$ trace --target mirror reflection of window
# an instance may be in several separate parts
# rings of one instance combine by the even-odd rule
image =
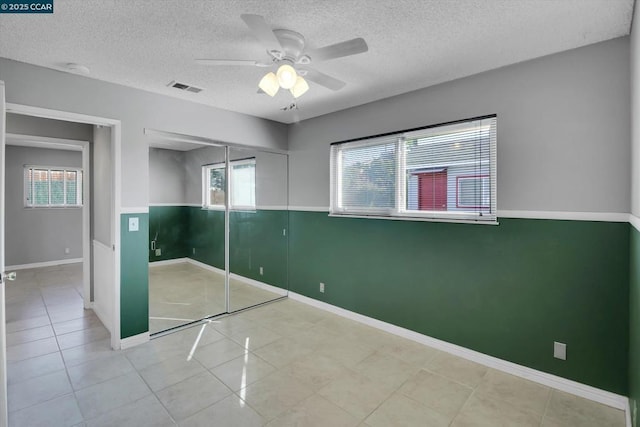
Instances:
[[[225,200],[225,166],[220,166],[209,169],[209,200],[207,205],[212,206],[224,206]]]
[[[255,209],[255,174],[256,162],[254,157],[249,159],[235,160],[230,162],[231,170],[229,187],[230,195],[230,209]],[[224,163],[203,166],[205,172],[203,175],[205,187],[203,205],[208,208],[218,208],[223,209],[225,201],[225,170],[226,168]]]
[[[231,186],[230,184],[231,198],[230,202],[231,207],[240,208],[248,208],[255,209],[255,169],[256,163],[254,158],[246,160],[231,162]]]

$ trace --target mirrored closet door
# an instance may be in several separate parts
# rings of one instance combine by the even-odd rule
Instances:
[[[179,142],[154,140],[150,142],[149,155],[149,262],[149,328],[151,334],[163,331],[223,313],[227,311],[226,275],[225,268],[226,147]]]
[[[233,312],[286,296],[288,287],[287,274],[288,229],[287,193],[287,155],[267,152],[253,149],[229,147],[229,247],[229,311]]]
[[[152,335],[223,314],[245,309],[286,296],[288,288],[288,155],[236,146],[231,147],[212,141],[181,135],[177,138],[164,132],[150,131],[149,144],[149,328]]]

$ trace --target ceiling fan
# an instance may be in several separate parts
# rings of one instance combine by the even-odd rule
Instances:
[[[269,59],[265,62],[254,60],[232,59],[196,59],[197,63],[204,65],[229,66],[247,66],[266,67],[277,66],[277,71],[267,73],[260,81],[258,85],[261,91],[273,97],[280,88],[288,89],[294,98],[298,98],[309,89],[306,79],[334,91],[339,90],[345,86],[345,82],[314,69],[310,65],[314,63],[357,54],[367,52],[368,46],[363,38],[356,38],[316,49],[307,49],[304,36],[292,30],[282,29],[272,30],[265,20],[263,16],[251,14],[242,14],[241,18],[266,49]]]

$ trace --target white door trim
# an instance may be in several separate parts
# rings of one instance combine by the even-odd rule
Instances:
[[[121,201],[121,121],[117,120],[71,112],[11,103],[6,103],[6,111],[10,113],[86,124],[107,126],[111,127],[111,146],[114,154],[112,168],[113,190],[113,209],[111,217],[112,225],[112,236],[114,255],[114,260],[113,315],[113,325],[109,328],[112,332],[111,337],[111,345],[113,349],[120,349],[121,345],[120,308],[120,223]],[[84,263],[90,262],[90,256],[83,246]],[[83,163],[85,155],[89,155],[89,150],[83,150]],[[85,219],[83,215],[83,228],[85,225]],[[85,191],[90,188],[87,184]],[[86,248],[88,252],[91,245]],[[87,302],[85,297],[85,307]]]
[[[5,180],[5,144],[6,122],[5,87],[4,81],[0,80],[0,170],[2,171],[0,177],[0,274],[4,276],[5,264],[5,255],[4,251],[5,245],[4,228],[5,196],[4,198]],[[5,283],[1,283],[0,286],[0,427],[6,427],[8,423],[7,382],[6,345],[6,314]]]

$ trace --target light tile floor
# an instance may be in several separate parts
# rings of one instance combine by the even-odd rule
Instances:
[[[10,425],[24,427],[55,426],[331,426],[548,426],[625,426],[623,412],[467,361],[287,299],[180,331],[124,351],[111,351],[105,329],[91,311],[81,311],[77,265],[20,272],[19,280],[7,286],[8,365]]]
[[[150,265],[149,274],[149,294],[150,332],[154,333],[210,316],[225,313],[225,298],[224,275],[189,263],[181,263],[156,266]],[[231,277],[230,282],[230,311],[235,311],[281,297],[282,295],[252,286]]]

